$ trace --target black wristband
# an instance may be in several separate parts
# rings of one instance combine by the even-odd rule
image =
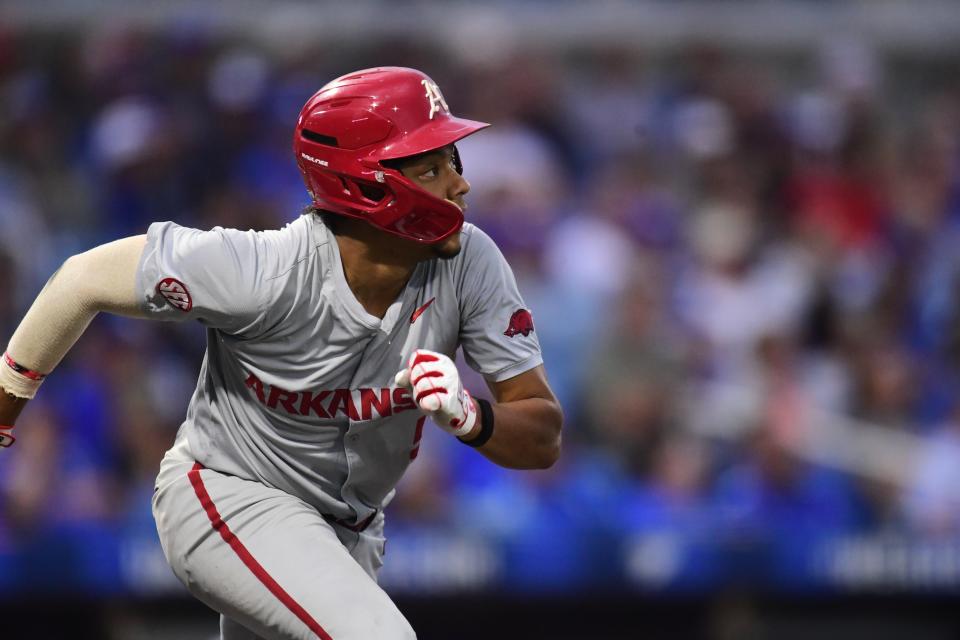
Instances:
[[[492,435],[494,430],[494,417],[491,404],[486,399],[474,398],[475,403],[477,404],[478,416],[481,422],[481,428],[479,433],[475,438],[468,440],[458,437],[461,442],[471,447],[478,448],[486,444]]]

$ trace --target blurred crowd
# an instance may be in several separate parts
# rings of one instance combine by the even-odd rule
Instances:
[[[402,539],[494,541],[512,587],[608,585],[616,577],[697,585],[755,579],[788,586],[811,568],[803,549],[837,537],[890,536],[936,543],[960,536],[960,66],[892,60],[856,40],[831,40],[803,55],[779,56],[727,51],[706,43],[659,56],[616,45],[574,52],[513,49],[482,61],[396,39],[327,49],[322,42],[287,53],[186,25],[154,29],[108,28],[79,33],[0,32],[0,340],[5,343],[50,274],[71,254],[168,220],[195,227],[278,228],[298,216],[308,201],[291,153],[292,126],[303,102],[325,82],[350,70],[384,64],[420,67],[438,81],[454,113],[495,124],[459,145],[471,190],[468,218],[493,236],[514,268],[534,317],[550,380],[567,413],[562,460],[550,471],[523,473],[498,469],[436,429],[429,432],[388,513],[387,535]],[[174,437],[196,381],[206,337],[201,327],[146,323],[104,316],[97,319],[21,417],[17,445],[0,458],[0,588],[46,585],[55,572],[65,587],[116,589],[113,577],[136,553],[115,553],[115,545],[153,539],[149,502],[160,458]],[[483,393],[483,380],[467,371],[470,387]]]

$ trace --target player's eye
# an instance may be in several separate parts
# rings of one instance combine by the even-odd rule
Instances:
[[[420,175],[421,178],[433,178],[438,177],[439,173],[439,168],[434,165],[428,170]]]

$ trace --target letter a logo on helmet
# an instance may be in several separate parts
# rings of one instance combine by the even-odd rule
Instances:
[[[421,82],[426,90],[426,96],[429,102],[429,118],[433,119],[435,113],[440,110],[449,114],[450,110],[436,83],[424,78]]]
[[[420,71],[397,67],[382,67],[359,71],[337,78],[322,88],[307,101],[298,118],[293,143],[295,157],[314,205],[320,209],[360,219],[389,233],[423,243],[441,242],[460,229],[463,223],[463,212],[453,203],[434,196],[383,162],[436,150],[451,144],[490,125],[481,122],[454,117],[436,83]]]

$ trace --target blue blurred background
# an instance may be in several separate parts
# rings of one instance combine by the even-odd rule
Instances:
[[[504,471],[432,428],[388,511],[386,564],[381,581],[427,638],[477,637],[500,608],[542,621],[522,637],[567,637],[583,610],[591,627],[568,637],[852,638],[955,638],[960,570],[960,2],[941,1],[511,2],[159,2],[7,0],[0,9],[0,336],[6,342],[46,279],[69,255],[168,219],[195,227],[275,228],[296,217],[308,201],[290,150],[293,123],[305,99],[334,76],[371,65],[420,67],[438,81],[454,113],[496,125],[459,145],[472,191],[468,218],[494,236],[511,263],[534,316],[550,379],[567,415],[563,459],[545,473]],[[74,616],[69,637],[211,638],[216,618],[189,599],[162,559],[150,511],[151,484],[195,385],[205,341],[202,327],[141,323],[104,316],[98,318],[21,417],[16,448],[0,456],[0,599],[30,613],[7,628],[5,637],[68,637],[39,620],[50,610]],[[445,629],[429,625],[465,612],[472,620]],[[471,389],[484,392],[483,381],[464,368]]]

